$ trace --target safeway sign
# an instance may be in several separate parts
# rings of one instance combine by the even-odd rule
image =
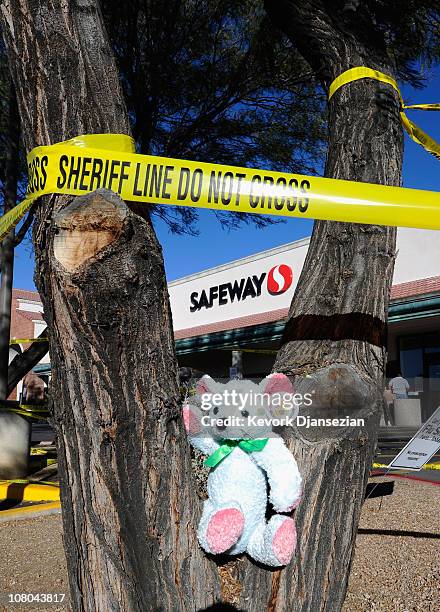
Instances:
[[[211,329],[210,325],[228,325],[238,327],[252,323],[252,317],[264,313],[279,313],[272,315],[282,318],[289,307],[308,248],[308,239],[305,239],[214,268],[170,283],[169,289],[173,319],[174,331],[204,327],[203,332],[207,334]]]
[[[270,295],[277,295],[283,293],[291,286],[293,278],[293,272],[291,267],[285,264],[281,264],[273,267],[267,272],[260,274],[254,274],[234,281],[212,286],[207,289],[203,289],[200,293],[196,291],[192,292],[190,296],[190,311],[193,312],[206,308],[211,308],[215,305],[222,306],[226,305],[230,302],[239,302],[248,298],[253,298],[260,297],[264,288],[264,283],[266,280],[266,289]]]
[[[421,428],[404,448],[394,459],[388,466],[389,469],[420,470],[437,452],[440,448],[440,406],[431,417]]]
[[[183,337],[220,331],[277,320],[286,317],[307,254],[309,239],[306,238],[265,251],[258,252],[258,244],[248,245],[255,251],[254,255],[230,262],[173,281],[168,284],[171,305],[174,331]],[[398,233],[397,256],[394,272],[393,285],[438,275],[438,263],[440,256],[440,244],[437,231],[419,230],[400,228]],[[204,267],[203,257],[197,264],[200,268]],[[211,247],[215,249],[215,238]],[[323,290],[317,285],[317,291]]]

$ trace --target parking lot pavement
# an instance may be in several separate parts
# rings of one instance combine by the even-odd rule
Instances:
[[[413,481],[398,479],[395,486],[395,493],[384,498],[368,499],[363,506],[349,588],[343,612],[406,612],[413,611],[438,612],[438,577],[440,573],[438,550],[440,539],[440,531],[437,512],[440,502],[440,487]],[[0,558],[0,612],[28,612],[32,610],[49,610],[56,612],[68,609],[68,583],[65,559],[62,543],[62,523],[59,515],[5,523],[0,523],[0,539],[2,543],[2,554]],[[48,607],[35,605],[3,607],[7,593],[50,593],[65,594],[64,603]]]
[[[31,444],[34,445],[39,444],[42,442],[52,442],[55,438],[55,434],[53,428],[46,422],[39,423],[33,423],[32,425]]]

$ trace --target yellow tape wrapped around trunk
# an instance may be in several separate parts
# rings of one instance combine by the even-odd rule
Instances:
[[[415,142],[423,147],[428,152],[440,159],[440,145],[407,117],[404,111],[406,109],[432,111],[440,111],[440,103],[406,105],[403,100],[397,82],[391,77],[378,71],[363,66],[353,68],[346,71],[337,77],[330,86],[328,98],[331,99],[336,92],[343,86],[358,80],[369,78],[388,84],[397,92],[400,104],[400,118],[404,128],[408,134]]]

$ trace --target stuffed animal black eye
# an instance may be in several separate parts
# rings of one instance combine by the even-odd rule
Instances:
[[[243,411],[242,412],[242,416],[245,417],[245,418],[249,416],[249,412],[245,410]]]
[[[219,410],[218,407],[216,407],[213,409],[213,413],[215,414],[218,414]]]

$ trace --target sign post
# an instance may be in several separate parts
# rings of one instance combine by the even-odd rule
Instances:
[[[396,457],[392,461],[386,469],[412,470],[416,471],[421,470],[426,463],[433,457],[440,448],[440,408],[439,406],[432,416],[426,421],[415,435]]]

